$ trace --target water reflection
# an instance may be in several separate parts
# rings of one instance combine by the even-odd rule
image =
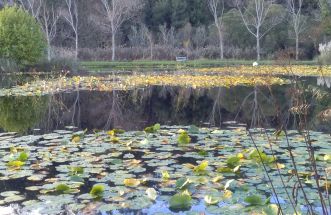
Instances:
[[[146,126],[155,123],[174,125],[188,125],[193,124],[206,126],[222,126],[223,122],[234,120],[245,123],[249,126],[277,126],[283,122],[285,118],[290,118],[288,125],[293,130],[297,124],[295,114],[289,115],[288,111],[291,106],[298,105],[293,94],[304,93],[310,108],[309,113],[310,121],[314,129],[321,130],[330,130],[330,117],[325,117],[331,106],[330,88],[325,88],[320,78],[314,78],[302,80],[304,91],[293,90],[291,85],[264,87],[250,87],[240,86],[228,88],[223,87],[207,89],[200,89],[173,87],[151,87],[125,91],[102,92],[92,91],[78,91],[38,97],[0,97],[0,130],[24,133],[33,133],[33,129],[41,129],[41,133],[57,129],[62,129],[66,126],[75,126],[82,129],[109,129],[115,127],[130,130],[141,129]],[[324,78],[330,83],[331,78]]]
[[[48,104],[47,97],[36,97],[32,98],[28,97],[17,97],[13,98],[9,97],[5,97],[0,99],[0,127],[7,131],[21,132],[22,133],[26,131],[31,128],[37,124],[42,120],[47,108]]]
[[[325,85],[327,88],[331,88],[331,77],[318,77],[317,80],[317,85],[320,86],[324,87]]]

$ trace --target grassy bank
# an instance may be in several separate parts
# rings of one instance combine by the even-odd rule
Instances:
[[[122,62],[117,61],[113,62],[107,61],[91,61],[81,62],[81,69],[94,72],[102,71],[104,72],[114,70],[172,70],[183,69],[198,68],[221,67],[230,66],[251,65],[255,60],[193,60],[185,62],[167,61],[120,61]],[[292,61],[291,64],[300,65],[314,65],[318,63],[315,61]],[[260,61],[259,63],[262,65],[269,65],[283,63],[287,62],[267,61]]]

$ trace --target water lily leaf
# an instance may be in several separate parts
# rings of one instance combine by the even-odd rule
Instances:
[[[72,175],[74,176],[70,176],[70,181],[77,183],[84,183],[84,179],[81,177],[77,175]]]
[[[189,136],[187,132],[181,132],[183,133],[179,134],[178,139],[178,143],[181,145],[189,144],[191,142],[191,138]]]
[[[228,199],[230,199],[232,197],[233,193],[229,190],[225,190],[223,196],[223,198]]]
[[[105,189],[104,185],[98,184],[97,184],[93,186],[90,192],[90,195],[95,198],[101,198],[104,194]]]
[[[272,204],[270,205],[269,205],[263,208],[263,210],[264,214],[269,215],[278,215],[279,213],[279,209],[277,205],[276,204]]]
[[[123,183],[124,183],[125,186],[134,187],[139,186],[141,182],[141,181],[137,179],[130,178],[128,179],[124,179]]]
[[[225,132],[221,130],[215,130],[210,133],[212,134],[223,134]]]
[[[176,183],[176,188],[180,190],[187,189],[191,183],[191,181],[187,178],[181,178],[177,180]]]
[[[69,193],[70,187],[68,185],[64,184],[60,184],[56,186],[55,189],[57,192],[65,194],[63,193]]]
[[[202,161],[199,165],[194,167],[193,171],[197,173],[206,171],[206,170],[208,166],[208,161],[204,160],[205,161]]]
[[[25,200],[25,197],[22,195],[12,195],[14,196],[9,196],[4,199],[5,202],[8,203],[19,202]]]
[[[194,125],[191,125],[188,130],[189,133],[194,134],[198,134],[200,131],[198,127]]]
[[[70,166],[69,168],[68,166],[70,174],[73,175],[80,175],[84,173],[84,168],[79,166]]]
[[[231,168],[236,168],[234,167],[238,166],[239,162],[240,162],[240,158],[236,156],[232,156],[234,157],[229,157],[226,162],[228,167]]]
[[[251,206],[259,206],[264,205],[264,201],[263,203],[261,196],[256,195],[252,195],[247,197],[243,200]]]
[[[116,136],[116,135],[125,133],[125,130],[119,129],[114,129],[109,131],[106,133],[110,136]]]
[[[185,210],[190,208],[192,203],[192,199],[190,195],[186,193],[178,193],[171,197],[169,201],[169,205],[171,209],[175,209]]]
[[[15,161],[9,161],[7,164],[8,167],[15,169],[19,169],[26,163],[18,160],[13,160]]]
[[[110,140],[110,142],[115,143],[119,143],[120,142],[120,138],[113,136]]]
[[[219,198],[216,197],[211,195],[206,195],[204,198],[205,203],[208,205],[213,205],[218,204],[219,200],[220,202]]]
[[[141,141],[139,142],[143,145],[147,145],[149,142],[147,138],[146,138]]]
[[[198,155],[203,156],[208,156],[208,152],[204,150],[203,151],[202,149],[198,151]]]
[[[170,175],[168,171],[166,170],[164,171],[162,171],[161,175],[162,173],[162,179],[166,181],[170,179]]]
[[[323,157],[324,161],[330,162],[328,161],[331,161],[331,154],[328,154],[324,155],[324,159]]]
[[[29,156],[29,154],[25,152],[21,152],[18,158],[16,159],[19,161],[24,162],[28,160]]]
[[[259,163],[263,162],[268,164],[272,163],[276,160],[273,156],[269,156],[264,153],[263,151],[254,149],[255,150],[252,150],[249,154],[249,159],[251,159],[257,162],[258,163]]]
[[[224,178],[222,175],[219,175],[215,177],[212,179],[213,182],[216,183],[220,181]]]
[[[153,125],[153,129],[156,131],[160,130],[161,126],[159,123],[157,123]]]
[[[32,181],[42,181],[45,177],[45,175],[40,174],[36,174],[34,175],[33,175],[27,178],[27,180]]]
[[[20,194],[19,193],[18,191],[8,191],[0,193],[0,196],[4,197],[8,197],[16,195]]]
[[[222,173],[233,173],[233,169],[232,169],[228,167],[219,167],[218,169],[217,167],[217,172]]]
[[[153,200],[154,201],[155,201],[157,197],[157,193],[155,189],[153,188],[148,188],[146,191],[146,193],[149,199]]]
[[[80,142],[81,138],[79,135],[73,135],[71,141],[75,143],[76,143]]]
[[[155,124],[155,125],[148,127],[147,127],[143,130],[147,133],[155,133],[159,131],[160,130],[160,126],[162,125],[158,124]]]

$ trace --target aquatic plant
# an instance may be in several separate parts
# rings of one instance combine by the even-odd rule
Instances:
[[[90,195],[94,197],[95,198],[99,198],[103,196],[105,189],[105,187],[104,186],[100,184],[97,184],[93,186],[90,192]]]
[[[191,142],[191,138],[190,137],[186,131],[184,131],[180,133],[178,137],[178,143],[181,145],[189,144]]]

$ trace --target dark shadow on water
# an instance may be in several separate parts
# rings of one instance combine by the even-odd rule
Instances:
[[[0,97],[0,130],[36,134],[48,132],[57,129],[62,129],[66,126],[75,126],[81,129],[110,129],[115,127],[127,130],[140,130],[149,125],[155,123],[170,125],[182,125],[217,126],[221,127],[225,122],[234,120],[245,124],[259,126],[259,121],[251,122],[254,102],[258,102],[269,124],[262,126],[277,127],[292,103],[292,89],[290,84],[281,86],[263,87],[250,87],[240,86],[228,88],[223,87],[207,89],[198,89],[174,87],[153,87],[124,91],[103,92],[93,91],[77,91],[69,93],[63,93],[38,97]],[[324,111],[330,110],[331,104],[331,93],[327,80],[313,77],[301,79],[309,103],[311,104],[309,117],[312,128],[316,130],[326,131],[330,130],[331,115],[325,117]],[[289,128],[296,128],[297,124],[295,114],[291,114]]]

